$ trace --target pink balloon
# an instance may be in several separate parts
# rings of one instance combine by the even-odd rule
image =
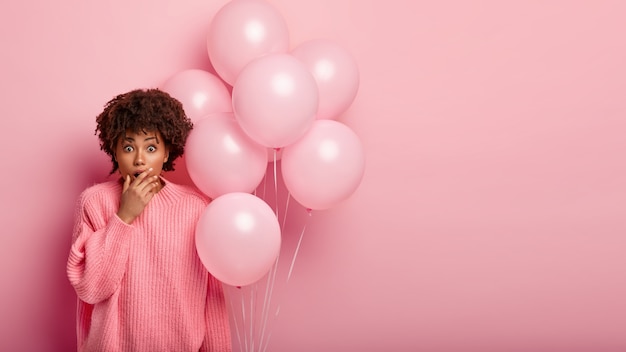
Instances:
[[[281,242],[281,230],[277,219],[272,209],[261,199],[251,194],[234,192],[218,197],[210,203],[202,214],[197,224],[196,231],[196,247],[198,255],[206,269],[219,280],[227,284],[235,286],[243,286],[251,284],[262,278],[271,268],[279,254]]]
[[[316,120],[311,128],[302,139],[289,146],[284,148],[282,157],[281,170],[286,188],[297,202],[309,209],[316,210],[328,209],[337,203],[347,198],[354,193],[361,181],[365,167],[365,158],[361,143],[358,137],[349,127],[334,120]]]
[[[209,72],[197,69],[190,69],[179,72],[171,77],[163,84],[162,89],[181,102],[187,116],[194,122],[212,113],[225,112],[232,112],[232,99],[229,91],[224,83],[216,76]]]
[[[233,85],[237,77],[244,66],[254,59],[270,53],[287,53],[289,46],[289,35],[286,22],[279,12],[268,2],[261,0],[234,0],[227,3],[218,11],[212,20],[207,38],[207,48],[210,60],[219,76],[229,84]]]
[[[250,139],[241,129],[234,118],[232,113],[217,113],[208,116],[194,124],[194,128],[190,133],[186,142],[185,153],[186,166],[191,179],[202,192],[212,198],[231,192],[252,192],[261,182],[265,174],[268,162],[267,155],[267,149]]]
[[[304,64],[289,54],[271,54],[254,60],[245,67],[240,74],[233,88],[232,97],[235,116],[241,127],[252,139],[265,146],[275,148],[283,147],[296,141],[309,129],[315,119],[318,103],[318,91],[315,80]]]
[[[291,52],[292,55],[303,62],[311,72],[316,80],[319,90],[319,106],[316,119],[335,119],[351,105],[357,94],[360,79],[357,65],[355,60],[347,50],[333,41],[325,39],[316,39],[302,43]]]

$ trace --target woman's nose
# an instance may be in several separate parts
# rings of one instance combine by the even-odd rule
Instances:
[[[137,152],[135,156],[134,163],[136,166],[143,165],[144,163],[144,158],[142,153],[141,152]]]

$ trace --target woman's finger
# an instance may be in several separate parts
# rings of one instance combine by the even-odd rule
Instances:
[[[153,169],[154,168],[149,168],[138,175],[135,179],[133,183],[136,186],[142,183],[145,178],[146,180],[146,178]]]
[[[152,176],[144,179],[143,182],[138,185],[137,186],[137,190],[144,194],[153,190],[154,187],[158,187],[158,176]]]
[[[126,175],[123,186],[123,190],[122,191],[123,193],[127,191],[130,185],[131,180],[130,175]]]

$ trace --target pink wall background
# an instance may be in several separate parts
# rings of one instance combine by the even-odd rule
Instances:
[[[362,69],[360,91],[352,106],[340,119],[362,138],[368,162],[362,185],[352,197],[333,208],[308,217],[294,204],[284,245],[292,250],[301,229],[307,227],[290,282],[277,290],[281,314],[273,321],[269,351],[626,351],[626,67],[626,5],[620,1],[479,1],[269,0],[288,21],[292,47],[308,39],[332,38],[352,52]],[[110,167],[93,134],[95,116],[111,96],[134,88],[157,86],[178,71],[189,68],[211,69],[204,42],[211,18],[226,1],[172,0],[46,1],[6,3],[0,15],[1,70],[0,143],[2,154],[0,265],[2,288],[0,295],[0,351],[74,351],[74,294],[64,274],[75,199],[86,186],[105,179]],[[188,183],[183,163],[172,179]]]

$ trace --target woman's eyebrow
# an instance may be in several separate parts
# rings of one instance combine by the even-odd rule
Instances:
[[[157,143],[159,143],[159,141],[157,137],[155,136],[149,136],[144,139],[144,141],[154,140],[152,139],[156,140]],[[134,142],[135,140],[134,138],[129,136],[125,136],[124,139],[125,140],[130,142]]]

